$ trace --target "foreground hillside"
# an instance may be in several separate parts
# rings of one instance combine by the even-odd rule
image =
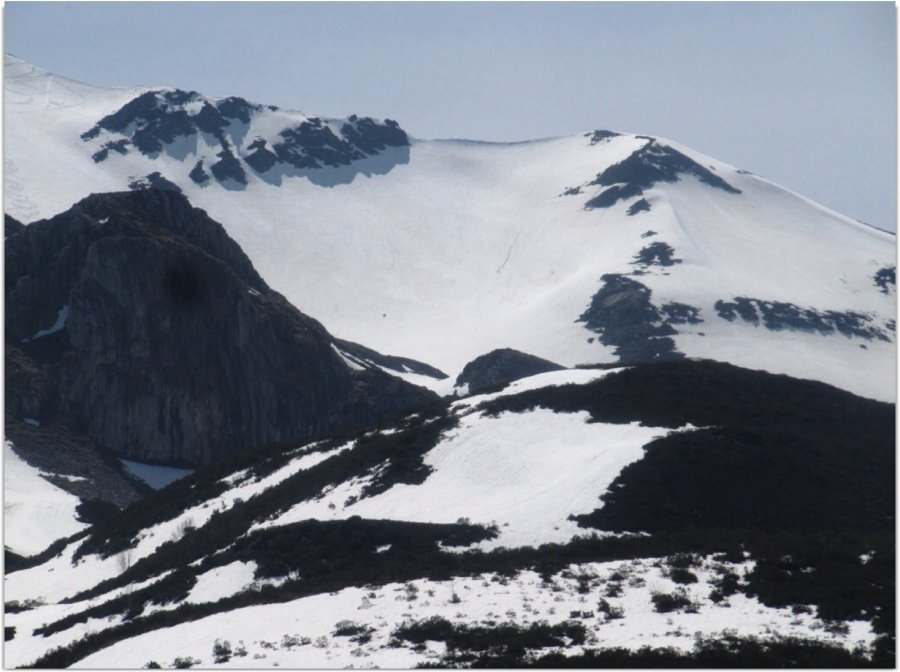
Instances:
[[[221,223],[247,254],[266,283],[341,338],[429,363],[450,377],[415,381],[445,395],[466,363],[495,349],[510,348],[562,365],[639,362],[686,356],[713,359],[826,382],[876,400],[895,400],[895,238],[830,211],[768,181],[661,138],[603,131],[578,136],[509,144],[411,139],[395,122],[358,117],[327,119],[232,98],[212,99],[197,92],[168,89],[101,89],[55,76],[12,57],[6,57],[6,184],[8,213],[25,223],[55,215],[90,193],[152,187],[179,191]]]
[[[148,664],[259,667],[462,665],[478,664],[629,665],[689,664],[893,665],[894,408],[823,385],[711,362],[679,361],[614,369],[557,370],[515,382],[504,389],[448,402],[363,433],[295,447],[276,446],[179,481],[148,500],[89,528],[5,579],[8,665],[138,667]]]

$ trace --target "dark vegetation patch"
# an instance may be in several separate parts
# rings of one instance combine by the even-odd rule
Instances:
[[[671,593],[666,593],[656,592],[651,595],[651,600],[654,606],[655,611],[662,613],[678,612],[683,611],[689,613],[696,613],[698,609],[697,605],[693,603],[687,594],[683,589],[679,589]]]
[[[697,178],[703,183],[730,193],[742,193],[706,168],[669,146],[660,144],[655,139],[650,139],[647,143],[624,160],[607,168],[590,184],[608,187],[603,191],[585,204],[586,209],[610,207],[619,201],[639,196],[659,182],[673,183],[678,181],[682,175],[687,174]]]
[[[627,211],[627,216],[634,216],[640,212],[647,211],[651,211],[651,206],[649,202],[645,199],[641,198],[630,206]]]
[[[40,553],[30,556],[23,556],[16,554],[8,549],[4,549],[5,564],[4,569],[5,573],[9,573],[38,566],[61,554],[68,545],[86,537],[90,532],[90,527],[67,537],[61,538],[56,540]]]
[[[4,573],[10,573],[22,569],[26,567],[28,558],[16,553],[8,548],[4,548]]]
[[[363,497],[378,495],[398,483],[421,483],[431,471],[423,462],[423,456],[437,444],[443,433],[456,426],[458,419],[451,415],[421,413],[406,420],[396,433],[388,434],[374,433],[358,436],[355,446],[288,478],[238,506],[214,514],[207,524],[181,539],[164,544],[154,555],[142,559],[116,579],[100,584],[90,591],[89,595],[97,595],[132,581],[140,581],[170,569],[177,569],[188,558],[192,561],[244,533],[256,520],[276,516],[300,501],[319,496],[325,488],[368,474],[378,466],[378,473],[364,490]],[[75,553],[75,559],[95,553],[105,557],[125,550],[141,530],[177,516],[181,511],[221,495],[230,486],[221,479],[242,468],[252,468],[261,455],[258,451],[243,455],[239,459],[198,471],[190,477],[173,482],[156,496],[131,506],[114,518],[99,524]],[[275,446],[267,450],[271,457],[265,471],[274,471],[281,462]],[[329,450],[345,443],[346,437],[322,443],[317,450]]]
[[[502,658],[510,657],[521,658],[530,650],[554,647],[565,647],[584,644],[586,637],[586,629],[580,622],[568,621],[552,625],[546,622],[538,622],[525,626],[510,622],[503,623],[490,627],[461,624],[454,624],[440,616],[424,620],[402,623],[392,634],[392,646],[400,646],[402,642],[422,645],[427,641],[440,641],[446,644],[447,652],[442,659],[442,666],[467,665],[483,655]]]
[[[890,342],[890,337],[880,328],[874,324],[872,315],[851,311],[841,312],[828,310],[821,312],[787,303],[743,297],[737,297],[728,302],[720,300],[716,302],[715,308],[720,317],[729,321],[734,321],[739,318],[756,326],[762,323],[768,330],[779,331],[785,330],[813,332],[828,336],[837,332],[849,337],[858,337],[870,340],[878,340]]]
[[[873,279],[876,286],[879,287],[881,292],[887,294],[891,291],[891,287],[896,287],[896,270],[895,266],[889,266],[881,268],[877,271]]]
[[[199,539],[196,532],[183,536],[184,543],[167,542],[153,555],[133,565],[149,577],[174,568],[171,574],[153,584],[68,616],[37,630],[37,634],[48,636],[92,619],[125,613],[128,620],[138,617],[149,604],[170,604],[185,600],[200,574],[237,561],[257,562],[256,578],[299,577],[280,587],[268,586],[239,598],[227,598],[243,605],[285,601],[272,598],[284,591],[293,599],[349,586],[361,586],[375,582],[402,581],[418,577],[424,567],[435,566],[443,576],[448,565],[453,565],[452,554],[441,551],[439,546],[466,546],[494,537],[496,532],[477,525],[414,523],[402,521],[368,520],[353,516],[349,520],[326,521],[311,520],[260,530],[239,538],[227,547],[214,554],[208,540]],[[137,572],[126,568],[121,575],[126,578],[107,581],[64,601],[70,603],[99,596],[112,589],[136,580]],[[168,561],[173,548],[178,548],[181,558],[203,559],[195,568],[183,563],[173,568]],[[389,550],[379,552],[385,545],[390,545]]]
[[[737,530],[716,535],[700,529],[661,532],[650,536],[628,536],[609,538],[581,538],[564,545],[549,544],[536,548],[501,549],[490,552],[443,553],[433,545],[421,545],[405,554],[388,558],[394,549],[377,555],[356,554],[344,544],[347,563],[343,568],[352,573],[326,571],[309,583],[302,577],[290,580],[279,587],[267,586],[208,604],[183,604],[172,611],[133,617],[123,624],[91,635],[48,653],[37,663],[36,667],[66,667],[86,656],[118,641],[160,628],[197,620],[206,616],[255,604],[282,603],[309,595],[339,590],[350,585],[381,585],[421,578],[446,581],[457,577],[493,572],[509,576],[522,569],[532,569],[548,579],[573,563],[596,562],[664,556],[691,551],[700,554],[723,553],[725,557],[743,558],[748,548],[756,559],[783,555],[780,534],[765,538]],[[878,649],[882,661],[893,655],[892,621],[894,605],[893,582],[893,535],[880,537],[864,536],[836,540],[831,535],[831,548],[870,549],[884,547],[883,563],[868,562],[869,574],[844,572],[817,593],[809,591],[800,596],[799,603],[824,605],[831,609],[840,605],[844,596],[876,578],[881,586],[889,585],[890,589],[878,592],[870,608],[885,616],[876,621],[876,629],[884,635]],[[752,582],[751,586],[764,602],[779,591],[779,583]],[[381,521],[356,521],[374,531]],[[810,548],[822,543],[822,538],[807,539]],[[207,559],[201,572],[212,566],[213,560]]]
[[[604,508],[577,519],[583,524],[614,531],[660,531],[694,526],[715,529],[735,528],[792,531],[814,529],[879,531],[892,528],[894,517],[894,405],[864,399],[822,383],[744,369],[724,363],[684,360],[634,366],[585,385],[570,385],[534,390],[486,402],[478,407],[485,413],[520,412],[539,407],[561,412],[588,411],[594,421],[620,423],[639,421],[644,425],[675,428],[689,424],[702,429],[672,434],[645,445],[645,458],[626,467],[603,497]]]
[[[479,393],[523,378],[551,371],[561,370],[565,368],[551,361],[509,348],[503,348],[481,355],[465,365],[455,382],[456,387],[467,385],[469,394]]]
[[[77,519],[92,526],[117,514],[120,509],[114,503],[96,499],[85,499],[80,502],[76,508]]]
[[[641,238],[646,238],[658,235],[657,232],[656,232],[652,230],[648,230],[641,235]]]
[[[632,264],[645,267],[654,266],[670,266],[682,263],[682,260],[673,257],[674,249],[666,243],[661,241],[658,241],[646,246],[637,253],[633,259]]]
[[[694,573],[687,569],[683,568],[676,568],[671,569],[668,573],[668,577],[674,582],[680,584],[698,583],[698,577]]]
[[[684,357],[675,348],[675,342],[669,337],[677,332],[651,302],[651,290],[639,282],[620,274],[606,274],[601,277],[604,286],[592,297],[590,305],[578,319],[589,329],[599,334],[599,340],[605,345],[615,347],[620,363],[634,363]]]
[[[477,656],[465,662],[465,666],[476,668],[506,668],[537,667],[541,668],[644,669],[676,668],[685,669],[718,669],[739,668],[746,669],[801,668],[822,669],[894,667],[891,660],[880,656],[871,661],[860,652],[850,651],[836,644],[790,637],[767,639],[744,637],[725,636],[720,638],[706,638],[698,640],[693,651],[685,652],[671,648],[657,648],[645,647],[635,650],[616,647],[587,650],[578,656],[557,652],[535,656],[510,652],[503,654],[489,653]],[[442,661],[436,664],[427,664],[422,667],[442,667],[454,663]]]

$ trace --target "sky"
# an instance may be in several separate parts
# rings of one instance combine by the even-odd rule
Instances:
[[[4,50],[51,72],[89,83],[112,86],[177,86],[212,96],[232,95],[323,116],[362,115],[395,119],[412,137],[513,141],[568,135],[603,129],[664,137],[765,177],[844,214],[883,229],[896,231],[897,109],[896,11],[893,2],[709,3],[527,2],[364,2],[6,2],[4,12]]]

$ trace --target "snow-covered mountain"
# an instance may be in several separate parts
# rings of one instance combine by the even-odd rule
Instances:
[[[6,212],[25,223],[57,214],[90,193],[152,186],[179,190],[221,224],[245,251],[268,284],[339,337],[431,364],[450,375],[443,383],[421,377],[414,381],[446,394],[466,363],[495,349],[510,348],[563,365],[638,361],[671,356],[706,357],[827,382],[873,399],[895,399],[895,237],[842,216],[760,178],[662,138],[600,131],[578,136],[509,144],[410,139],[395,122],[365,118],[325,119],[232,98],[216,99],[173,89],[101,89],[64,79],[6,56],[5,163]]]
[[[664,139],[606,131],[514,144],[416,140],[392,120],[320,118],[242,100],[164,88],[104,89],[67,80],[7,55],[5,63],[6,343],[4,665],[106,668],[185,667],[637,666],[892,666],[895,661],[895,405],[895,237],[841,216],[767,181]],[[132,480],[113,456],[200,468],[154,495]]]

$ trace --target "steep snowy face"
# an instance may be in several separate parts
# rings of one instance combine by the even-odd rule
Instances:
[[[662,138],[603,131],[572,137],[510,144],[412,140],[393,122],[362,119],[326,120],[230,98],[214,100],[196,93],[170,90],[106,91],[66,82],[16,61],[7,67],[6,182],[8,212],[24,221],[54,215],[91,192],[149,187],[177,189],[219,221],[244,249],[266,282],[341,338],[428,363],[456,378],[466,363],[491,351],[510,348],[564,366],[699,356],[824,381],[873,399],[895,399],[895,237],[843,217],[765,180]]]

